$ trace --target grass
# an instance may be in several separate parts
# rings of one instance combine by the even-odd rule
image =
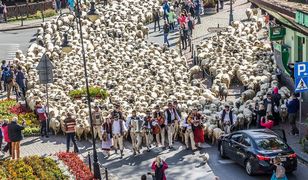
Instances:
[[[11,18],[10,19],[9,17],[8,22],[14,22],[22,20],[20,19],[27,20],[31,20],[42,19],[42,15],[41,11],[37,11],[35,14],[31,15],[28,16],[30,17],[24,16],[18,16],[18,19],[15,18],[17,17]],[[51,9],[48,9],[43,12],[44,16],[44,18],[55,16],[57,14],[55,10]]]

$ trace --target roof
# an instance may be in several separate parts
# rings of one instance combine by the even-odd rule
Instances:
[[[286,0],[265,0],[269,3],[274,4],[281,7],[289,10],[295,12],[296,10],[300,10],[304,12],[308,13],[308,5],[304,3],[292,2],[290,2]]]
[[[275,134],[276,133],[268,129],[252,129],[250,130],[242,130],[237,132],[241,132],[244,133],[252,137],[253,138],[262,138],[277,137],[277,135]]]

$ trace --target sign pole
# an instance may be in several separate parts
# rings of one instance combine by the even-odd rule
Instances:
[[[299,122],[302,123],[302,92],[300,92],[300,97],[299,110]]]
[[[48,135],[49,132],[49,120],[50,122],[49,113],[49,104],[48,89],[48,80],[49,82],[48,73],[48,68],[47,59],[45,62],[45,68],[47,79],[47,81],[45,85],[46,89],[47,106],[47,114],[46,129]]]

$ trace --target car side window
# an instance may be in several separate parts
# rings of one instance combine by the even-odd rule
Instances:
[[[235,141],[236,142],[240,142],[243,136],[241,135],[243,134],[237,133],[239,134],[234,134],[231,136],[231,140]]]
[[[249,137],[245,136],[244,136],[241,143],[242,144],[246,146],[251,146],[251,141]]]

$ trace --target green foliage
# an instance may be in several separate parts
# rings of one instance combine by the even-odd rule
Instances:
[[[63,174],[63,173],[56,162],[50,158],[35,156],[30,156],[17,160],[18,161],[12,160],[8,160],[0,161],[0,179],[54,179],[65,180],[69,178]]]
[[[23,131],[23,135],[25,136],[29,136],[38,135],[40,132],[40,128],[38,127],[26,127]]]
[[[108,96],[108,94],[106,90],[99,87],[89,87],[89,93],[90,97],[94,97],[102,99],[106,99]],[[79,98],[83,96],[86,96],[87,94],[87,92],[86,88],[84,88],[75,90],[69,92],[69,96],[73,98]]]

